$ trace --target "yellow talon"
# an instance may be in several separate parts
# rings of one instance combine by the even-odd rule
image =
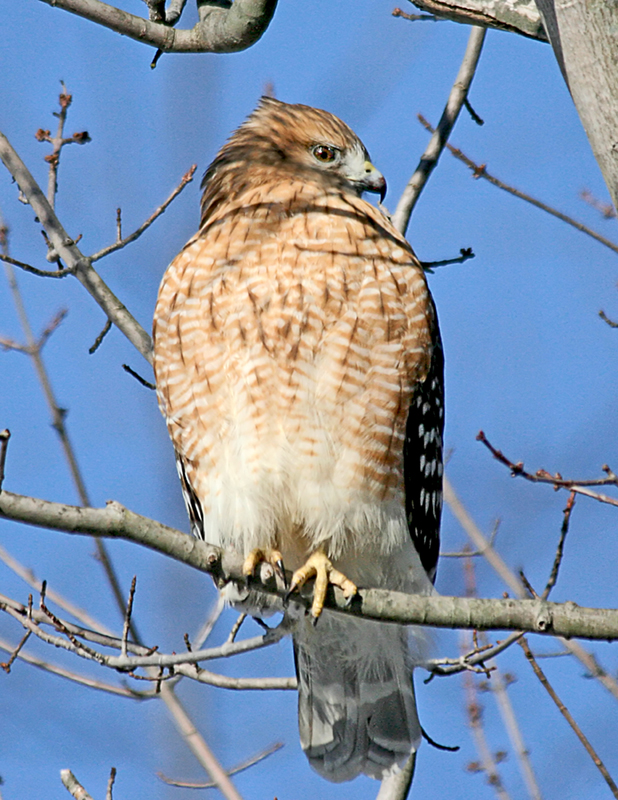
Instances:
[[[282,554],[277,550],[272,549],[264,550],[256,548],[244,559],[242,570],[243,574],[248,577],[254,574],[256,567],[261,563],[265,563],[271,565],[275,571],[282,579],[285,586],[285,574],[283,564]]]
[[[357,593],[357,586],[338,570],[333,567],[332,563],[323,551],[317,550],[309,557],[304,565],[294,572],[288,594],[304,585],[310,578],[315,577],[314,591],[311,612],[312,617],[317,621],[323,610],[327,589],[329,584],[339,587],[343,592],[345,599]]]

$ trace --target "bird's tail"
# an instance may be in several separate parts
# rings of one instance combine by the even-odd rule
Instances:
[[[299,724],[301,745],[314,769],[326,779],[336,782],[349,780],[362,773],[381,780],[396,770],[420,744],[421,732],[417,714],[412,677],[412,666],[408,648],[408,631],[400,626],[336,615],[325,610],[314,628],[308,618],[301,621],[294,636],[296,667],[299,684]]]

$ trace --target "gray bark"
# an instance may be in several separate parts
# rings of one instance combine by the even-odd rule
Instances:
[[[537,0],[537,4],[559,65],[572,97],[615,206],[618,207],[618,4],[601,0]]]
[[[366,618],[401,623],[461,629],[526,631],[550,635],[612,641],[618,639],[618,610],[581,607],[569,602],[560,604],[534,599],[483,599],[435,596],[428,597],[376,589],[361,589],[350,603],[337,588],[327,599],[326,607],[346,613],[360,615]],[[245,582],[242,570],[242,557],[236,553],[225,551],[130,511],[118,504],[111,502],[103,509],[76,507],[4,492],[0,492],[0,516],[39,526],[77,534],[121,538],[141,544],[212,575],[220,585],[230,580]],[[257,591],[278,595],[276,588],[255,583]],[[303,603],[309,606],[311,591],[301,593]]]
[[[516,33],[545,42],[547,41],[540,14],[533,0],[411,0],[415,6],[428,13],[461,23],[495,28]]]
[[[224,0],[200,0],[198,7],[200,21],[190,30],[177,30],[166,23],[148,20],[121,10],[99,0],[41,0],[49,5],[63,9],[166,52],[203,52],[226,53],[241,51],[258,41],[267,28],[274,14],[277,0],[235,0],[232,5]]]

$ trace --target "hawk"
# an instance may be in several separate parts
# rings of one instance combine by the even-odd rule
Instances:
[[[420,742],[407,629],[400,626],[361,619],[322,610],[328,583],[337,584],[350,597],[358,585],[423,594],[432,593],[438,555],[442,479],[443,361],[437,318],[422,267],[407,241],[380,210],[362,198],[364,191],[384,196],[386,185],[360,140],[347,125],[329,112],[265,97],[220,151],[204,175],[200,227],[167,269],[159,292],[154,321],[154,364],[160,405],[175,448],[179,472],[194,534],[210,543],[242,553],[248,574],[262,561],[294,570],[291,591],[315,575],[312,614],[296,621],[293,637],[299,688],[300,742],[312,766],[330,781],[344,781],[364,773],[380,780],[394,774]]]

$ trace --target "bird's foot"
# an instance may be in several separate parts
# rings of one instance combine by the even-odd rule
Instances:
[[[339,587],[342,591],[345,598],[349,599],[357,593],[357,586],[342,573],[334,568],[329,558],[320,550],[316,550],[308,559],[304,565],[294,572],[288,593],[288,597],[294,590],[303,586],[310,578],[315,577],[313,599],[310,614],[316,622],[323,610],[327,589],[329,584]]]
[[[253,575],[258,565],[263,564],[270,565],[274,572],[281,580],[287,589],[287,582],[283,562],[282,555],[278,550],[272,549],[263,550],[256,547],[245,559],[242,570],[244,575],[248,577]],[[269,576],[260,576],[267,579]]]

